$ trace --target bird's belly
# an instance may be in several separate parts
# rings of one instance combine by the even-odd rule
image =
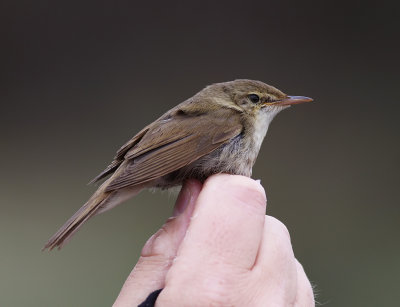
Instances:
[[[251,153],[249,149],[243,150],[244,147],[241,136],[237,136],[237,137],[208,154],[189,164],[169,174],[164,176],[157,180],[156,186],[160,188],[169,188],[174,186],[181,185],[184,180],[191,179],[195,179],[203,182],[211,175],[219,173],[224,173],[240,175],[250,177],[252,172],[252,167],[255,161],[255,156]]]

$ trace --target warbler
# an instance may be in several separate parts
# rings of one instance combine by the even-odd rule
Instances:
[[[228,82],[212,84],[178,105],[144,128],[119,149],[111,164],[91,182],[96,182],[108,177],[91,197],[50,239],[44,248],[62,247],[81,226],[91,217],[106,211],[136,195],[142,190],[148,188],[158,188],[165,189],[181,185],[186,179],[196,179],[202,181],[213,174],[220,173],[236,174],[251,177],[252,169],[271,121],[281,111],[292,105],[312,101],[311,98],[300,96],[288,96],[276,88],[259,81],[241,79]]]

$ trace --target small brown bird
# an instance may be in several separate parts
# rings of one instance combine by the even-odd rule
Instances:
[[[205,88],[195,95],[175,107],[146,127],[120,148],[111,164],[91,182],[96,182],[111,175],[88,200],[50,239],[44,248],[52,249],[57,246],[61,248],[82,225],[86,221],[93,216],[106,211],[137,194],[144,188],[158,188],[165,189],[180,185],[184,180],[192,178],[202,181],[213,174],[220,173],[238,174],[251,177],[252,169],[271,120],[281,111],[291,105],[312,101],[311,98],[299,96],[288,96],[276,88],[259,81],[247,80],[236,80],[229,82],[213,84]]]

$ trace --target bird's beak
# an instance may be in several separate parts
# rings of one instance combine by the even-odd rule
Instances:
[[[287,96],[287,98],[270,103],[269,104],[273,105],[284,106],[298,104],[308,102],[312,102],[313,100],[312,98],[301,96]]]

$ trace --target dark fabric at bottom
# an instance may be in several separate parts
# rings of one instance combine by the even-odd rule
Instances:
[[[162,290],[162,288],[151,293],[146,299],[146,300],[139,305],[137,306],[140,307],[154,307],[156,301],[159,295]]]

